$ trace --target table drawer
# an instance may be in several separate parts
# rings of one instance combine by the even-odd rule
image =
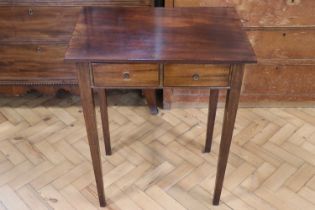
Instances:
[[[93,63],[92,66],[94,85],[101,87],[116,87],[120,86],[125,87],[152,87],[159,86],[159,66],[156,64],[103,64]]]
[[[222,87],[229,86],[229,76],[230,74],[229,65],[205,65],[197,64],[199,65],[191,64],[166,64],[164,67],[164,86],[171,86],[169,87],[179,86],[183,87],[185,86],[208,87],[208,86],[217,87]]]

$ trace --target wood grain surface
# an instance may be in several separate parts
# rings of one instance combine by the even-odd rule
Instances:
[[[67,90],[74,94],[78,93],[77,86],[72,85],[78,83],[75,72],[73,72],[74,64],[65,64],[63,57],[77,19],[80,9],[84,6],[95,6],[99,7],[118,6],[153,6],[154,1],[148,0],[108,0],[104,1],[92,0],[87,1],[81,0],[20,0],[16,1],[10,0],[0,0],[0,49],[1,53],[0,70],[1,77],[0,82],[3,86],[0,87],[0,92],[7,94],[18,95],[23,94],[29,91],[37,90],[41,93],[54,95],[58,90]],[[64,45],[61,49],[53,50],[46,45],[56,45],[57,49],[60,45]],[[44,52],[38,53],[34,53],[33,49],[36,49],[39,45]],[[26,49],[25,45],[32,45],[30,49]],[[10,49],[8,51],[7,46],[8,44]]]
[[[272,65],[248,65],[245,74],[244,78],[243,95],[263,95],[267,94],[271,97],[275,97],[279,95],[286,95],[288,99],[294,100],[295,97],[315,97],[315,66],[313,65]]]
[[[230,71],[228,65],[208,65],[186,64],[166,64],[164,67],[164,87],[181,86],[187,87],[191,86],[208,87],[210,86],[215,87],[225,87],[229,86],[229,81]]]
[[[274,27],[281,26],[288,27],[315,26],[314,17],[315,19],[315,5],[313,0],[266,0],[262,1],[258,0],[174,0],[174,7],[204,7],[227,6],[231,6],[236,7],[244,25],[247,27]]]
[[[82,7],[56,7],[48,6],[50,7],[40,6],[22,6],[18,7],[13,7],[12,12],[13,10],[15,32],[15,36],[13,38],[17,41],[31,41],[60,42],[67,43],[70,38],[80,11]]]
[[[94,85],[98,87],[112,87],[123,86],[130,87],[134,86],[137,87],[148,86],[155,87],[159,86],[159,69],[158,71],[159,66],[156,64],[99,64],[95,63],[91,66],[93,66],[93,75]]]
[[[236,11],[232,8],[100,8],[86,7],[81,13],[67,51],[65,57],[66,60],[72,60],[121,63],[131,62],[146,63],[156,62],[161,63],[184,63],[188,64],[197,63],[255,63],[256,59],[252,48],[242,27]]]
[[[90,66],[88,63],[77,63],[76,65],[78,69],[77,74],[78,72],[78,76],[80,91],[80,96],[84,118],[85,122],[87,137],[89,145],[90,153],[92,161],[96,185],[100,206],[103,207],[106,205],[104,188],[101,157],[99,142],[97,130],[96,116],[95,107],[95,103],[93,95],[93,90],[91,89]]]
[[[282,1],[266,0],[262,1],[254,0],[170,0],[167,5],[178,7],[201,7],[208,6],[212,7],[221,6],[235,6],[251,42],[257,57],[258,62],[261,66],[246,66],[245,72],[244,85],[242,89],[241,101],[245,104],[248,102],[252,106],[269,106],[272,104],[278,106],[313,106],[308,103],[314,101],[315,97],[313,85],[311,82],[315,77],[313,73],[315,61],[314,30],[315,5],[313,0],[280,0]],[[172,88],[170,89],[164,89],[164,103],[165,107],[176,106],[194,106],[202,102],[206,106],[209,96],[207,91],[199,89],[186,91]]]
[[[256,54],[258,60],[266,59],[271,60],[275,60],[280,59],[289,61],[290,59],[301,60],[315,60],[315,29],[304,29],[302,28],[293,30],[284,28],[283,29],[273,30],[267,30],[249,31],[248,35]]]
[[[0,10],[0,42],[6,41],[12,39],[13,36],[14,38],[14,27],[13,22],[14,18],[13,13],[12,11],[13,7],[9,6],[2,7],[1,5]]]
[[[15,1],[9,0],[5,0],[6,3],[3,4],[10,4],[10,3],[14,6],[29,6],[35,3],[36,5],[41,6],[78,6],[82,7],[87,6],[106,6],[104,7],[113,6],[153,6],[154,1],[148,0],[108,0],[104,1],[96,0],[88,0],[90,1],[82,0],[19,0]]]
[[[26,80],[34,82],[44,80],[46,81],[50,79],[51,80],[61,79],[66,80],[76,80],[75,65],[71,63],[64,63],[63,58],[67,45],[63,44],[8,44],[4,45],[0,45],[0,69],[1,67],[0,76],[0,84],[1,80],[12,81],[17,81]]]

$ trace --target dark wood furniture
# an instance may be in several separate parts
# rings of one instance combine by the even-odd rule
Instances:
[[[247,106],[247,102],[252,106],[302,106],[314,106],[315,96],[315,43],[314,39],[315,35],[315,4],[314,0],[265,0],[263,1],[255,0],[165,0],[165,6],[170,7],[224,7],[229,6],[235,7],[239,15],[257,56],[258,65],[246,65],[244,73],[244,79],[241,94],[241,104]],[[197,103],[205,105],[208,101],[209,94],[207,90],[198,89],[192,90],[186,90],[182,88],[165,88],[163,91],[164,102],[164,107],[193,106]]]
[[[131,6],[146,7],[155,6],[152,0],[91,0],[87,1],[77,0],[66,1],[56,0],[21,0],[17,1],[9,0],[0,0],[0,93],[15,95],[19,95],[24,94],[30,90],[35,90],[47,94],[52,94],[61,89],[77,94],[78,84],[74,63],[64,63],[64,55],[66,50],[78,16],[83,6],[107,7],[112,6]],[[152,113],[156,113],[155,90],[147,90],[145,95]]]
[[[80,88],[81,99],[93,163],[100,205],[105,206],[105,200],[102,176],[100,152],[94,108],[95,108],[92,88],[99,91],[106,155],[111,154],[106,95],[105,89],[114,88],[142,88],[147,89],[169,87],[203,87],[211,90],[206,145],[205,152],[210,151],[218,94],[218,89],[227,89],[226,103],[219,156],[213,204],[219,204],[220,197],[224,178],[237,110],[245,63],[255,63],[256,59],[253,51],[234,8],[112,8],[100,8],[86,7],[81,13],[65,56],[66,61],[76,62]]]

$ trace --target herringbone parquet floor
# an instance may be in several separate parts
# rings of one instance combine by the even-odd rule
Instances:
[[[315,210],[315,108],[267,108],[243,108],[239,110],[224,187],[221,205],[217,207],[211,206],[223,109],[219,109],[215,130],[215,140],[211,154],[201,153],[204,144],[207,109],[176,109],[160,111],[159,116],[151,116],[145,106],[111,106],[109,110],[113,155],[109,157],[103,156],[103,167],[108,207],[103,209],[118,210],[176,210],[237,209],[241,210],[250,209],[270,210],[274,209],[289,210]],[[86,210],[99,208],[82,113],[78,97],[71,97],[63,99],[29,96],[27,97],[11,98],[1,97],[0,102],[0,209],[18,210],[31,209],[53,209],[64,210],[79,209]],[[124,97],[116,97],[123,101]]]

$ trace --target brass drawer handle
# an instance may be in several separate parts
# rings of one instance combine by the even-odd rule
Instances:
[[[29,8],[28,12],[29,16],[32,16],[33,14],[33,9],[31,8]]]
[[[124,80],[130,79],[130,73],[128,72],[123,72],[123,76],[122,74]]]
[[[192,78],[194,81],[198,81],[200,78],[199,74],[193,74]]]

